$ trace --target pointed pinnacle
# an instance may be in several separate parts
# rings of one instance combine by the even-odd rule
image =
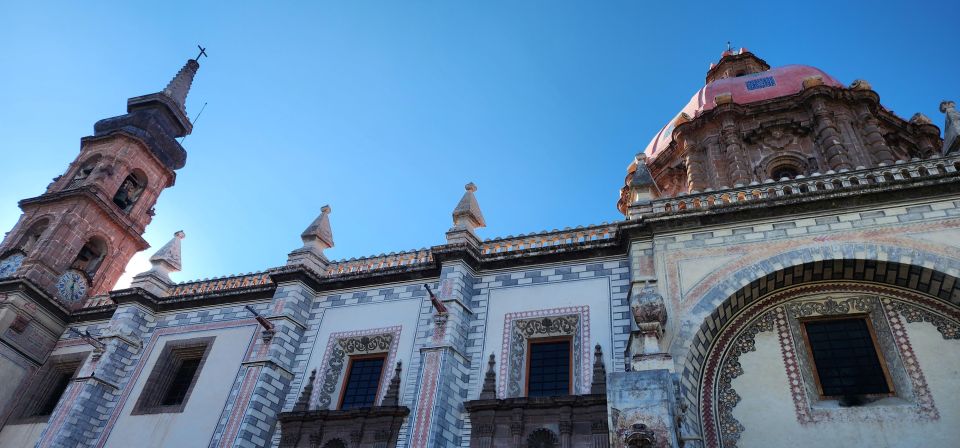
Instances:
[[[198,62],[194,59],[190,59],[186,63],[168,84],[162,93],[173,100],[181,109],[185,111],[185,107],[186,99],[192,84],[195,75],[200,66]]]

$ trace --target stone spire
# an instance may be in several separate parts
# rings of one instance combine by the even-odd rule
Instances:
[[[185,237],[185,233],[181,230],[174,233],[173,238],[163,246],[152,256],[149,259],[152,265],[151,272],[155,272],[169,280],[169,272],[177,272],[181,270],[181,242]]]
[[[189,59],[172,80],[167,85],[162,93],[172,99],[181,109],[185,111],[186,99],[192,84],[194,78],[200,66],[197,60],[193,59]]]
[[[491,353],[488,362],[488,369],[486,372],[482,388],[479,399],[483,400],[490,399],[497,399],[496,385],[495,362],[495,355]]]
[[[310,398],[312,394],[314,381],[316,376],[316,369],[313,369],[307,382],[301,394],[293,408],[293,412],[299,412],[308,411]]]
[[[402,362],[397,362],[394,374],[388,386],[387,391],[381,404],[381,406],[399,406],[399,393],[402,368]]]
[[[628,219],[639,219],[645,213],[652,211],[651,201],[658,196],[658,188],[646,164],[646,156],[643,152],[636,155],[636,169],[632,176],[629,186],[629,201],[627,205],[627,215]]]
[[[186,112],[186,99],[200,65],[195,59],[189,59],[162,91],[128,99],[127,104],[128,115],[141,111],[150,111],[153,118],[166,134],[174,138],[184,137],[192,132],[192,125]],[[181,156],[171,156],[174,169],[179,169],[185,160],[185,154]],[[105,122],[103,126],[104,130],[123,124],[119,122],[115,123]],[[95,130],[100,131],[95,126]]]
[[[181,242],[185,237],[185,233],[181,230],[174,233],[173,238],[158,250],[149,259],[152,266],[150,270],[136,275],[131,284],[132,287],[140,287],[158,296],[165,296],[168,290],[173,284],[168,273],[180,271],[182,267],[181,262]]]
[[[598,343],[595,347],[595,354],[594,352],[595,360],[593,366],[593,377],[591,385],[591,394],[606,394],[606,373],[601,346]]]
[[[287,265],[302,265],[321,273],[329,262],[323,252],[326,249],[334,247],[333,237],[328,215],[333,211],[329,205],[324,205],[321,209],[321,214],[301,233],[301,239],[303,243],[302,247],[290,253],[288,257]]]
[[[476,228],[486,226],[485,221],[474,193],[477,189],[476,185],[471,182],[465,185],[465,192],[458,204],[453,212],[453,219],[454,227],[472,231]]]
[[[947,154],[953,152],[960,151],[960,112],[958,112],[954,101],[943,101],[940,105],[940,111],[946,115],[944,129],[943,149],[942,153]]]
[[[449,244],[467,243],[472,245],[479,246],[480,242],[475,233],[476,228],[486,226],[485,221],[474,193],[477,189],[476,185],[471,182],[465,185],[465,192],[453,212],[453,226],[447,233],[447,240]]]

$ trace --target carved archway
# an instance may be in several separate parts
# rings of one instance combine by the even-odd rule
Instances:
[[[736,357],[752,350],[752,337],[763,331],[777,331],[789,339],[790,313],[798,313],[791,303],[820,294],[821,303],[826,295],[834,294],[843,300],[833,300],[827,308],[861,307],[857,312],[867,312],[867,307],[892,321],[927,321],[933,323],[945,338],[960,338],[960,308],[950,300],[960,300],[960,280],[929,268],[899,263],[870,260],[844,260],[840,259],[800,264],[773,272],[751,282],[730,295],[703,323],[692,339],[681,380],[683,401],[687,408],[684,426],[699,427],[706,447],[735,446],[742,428],[732,415],[732,409],[740,399],[729,383],[742,373]],[[803,411],[803,390],[792,390],[800,422],[819,417],[814,413]],[[917,397],[917,403],[928,404],[917,408],[917,415],[935,416],[936,408],[923,397]],[[782,345],[785,356],[790,355],[790,343]],[[865,301],[852,302],[853,298],[869,298]],[[926,386],[915,384],[913,388],[923,390]],[[911,371],[906,376],[916,376]]]

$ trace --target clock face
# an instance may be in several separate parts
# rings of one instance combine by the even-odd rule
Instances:
[[[18,270],[22,263],[24,259],[24,255],[18,253],[10,256],[0,262],[0,279],[10,277]]]
[[[59,297],[63,300],[69,302],[78,302],[86,298],[87,291],[88,287],[86,277],[80,272],[76,270],[68,270],[60,276],[56,285]]]

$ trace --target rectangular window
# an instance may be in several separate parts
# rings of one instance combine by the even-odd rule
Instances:
[[[887,394],[892,393],[892,386],[884,362],[876,344],[872,328],[868,320],[863,317],[852,318],[808,320],[803,323],[804,332],[815,369],[816,378],[821,395],[826,398],[849,398],[866,395]]]
[[[532,340],[529,345],[529,350],[527,384],[527,396],[534,397],[570,395],[570,391],[572,368],[571,345],[570,338],[560,340],[554,339],[542,341]]]
[[[164,413],[182,413],[197,382],[203,366],[213,344],[214,337],[184,340],[171,341],[166,344],[157,359],[137,402],[132,413],[134,415]]]
[[[88,353],[84,352],[64,355],[52,356],[37,372],[31,384],[21,399],[21,407],[13,423],[33,423],[46,421],[54,411],[59,402],[77,373]]]
[[[385,360],[385,356],[375,357],[351,357],[348,365],[345,385],[342,394],[340,409],[349,409],[374,406],[379,389]]]

